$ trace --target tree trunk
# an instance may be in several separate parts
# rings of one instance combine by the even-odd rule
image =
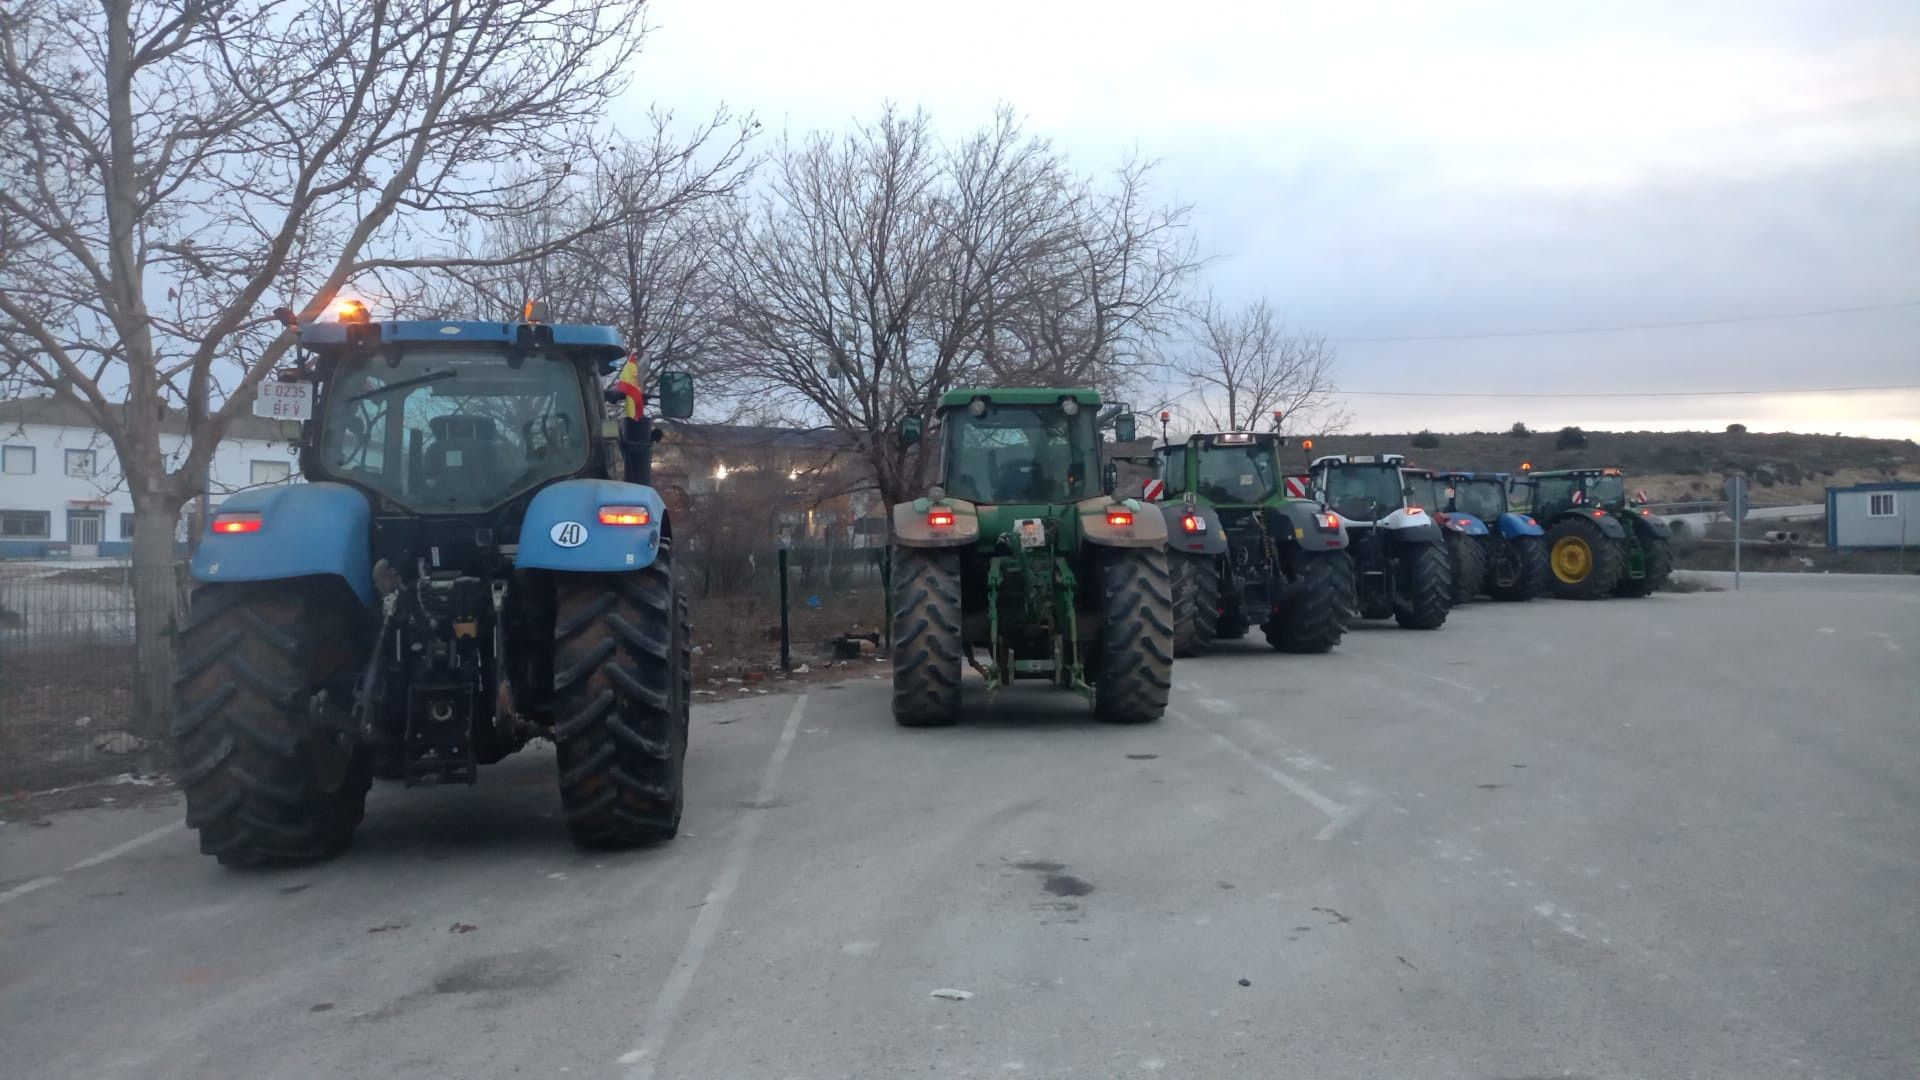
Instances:
[[[180,503],[160,494],[142,494],[136,490],[132,565],[135,623],[135,657],[133,699],[133,729],[158,749],[166,745],[170,713],[174,638],[181,612],[182,588],[176,552],[175,532]],[[165,756],[156,753],[153,762]]]

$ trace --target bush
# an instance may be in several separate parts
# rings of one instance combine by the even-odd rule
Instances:
[[[1774,472],[1765,466],[1753,469],[1752,476],[1753,480],[1763,487],[1770,487],[1774,486],[1776,479]]]
[[[1528,438],[1533,434],[1526,426],[1523,422],[1515,422],[1507,433],[1509,436],[1517,438]]]
[[[1727,434],[1743,434],[1747,433],[1747,428],[1744,424],[1738,423],[1729,423],[1725,430]]]
[[[1440,447],[1441,441],[1438,435],[1427,429],[1422,429],[1421,431],[1413,435],[1411,439],[1411,445],[1416,448],[1423,449],[1434,449]]]
[[[1801,483],[1804,477],[1802,470],[1796,462],[1785,462],[1779,468],[1779,475],[1782,482],[1791,485],[1797,485]]]
[[[1565,450],[1580,449],[1585,447],[1588,441],[1586,435],[1582,429],[1576,426],[1568,426],[1561,428],[1556,437],[1555,444],[1557,449]]]

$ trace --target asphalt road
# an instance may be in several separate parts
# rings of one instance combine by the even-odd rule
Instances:
[[[1747,589],[1589,604],[1474,605],[1434,634],[1368,626],[1328,657],[1284,658],[1251,646],[1178,666],[1174,716],[1127,730],[1092,724],[1073,700],[1023,689],[953,730],[900,731],[888,719],[884,679],[698,708],[685,835],[660,850],[612,856],[574,852],[560,834],[547,756],[514,758],[466,790],[379,791],[354,851],[327,865],[265,873],[228,873],[197,854],[174,809],[59,814],[48,827],[0,826],[0,1073],[8,1077],[1475,1077],[1916,1077],[1920,1059],[1920,583],[1895,579],[1746,579]]]

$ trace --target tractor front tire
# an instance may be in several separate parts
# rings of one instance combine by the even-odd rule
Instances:
[[[1211,645],[1217,633],[1219,617],[1219,575],[1216,556],[1168,553],[1172,579],[1174,623],[1174,656],[1179,657],[1197,656]]]
[[[1325,653],[1338,644],[1345,632],[1354,589],[1352,560],[1343,551],[1302,555],[1302,581],[1298,598],[1283,616],[1263,626],[1268,643],[1278,651],[1302,654]]]
[[[1615,594],[1623,597],[1642,598],[1650,595],[1659,588],[1672,571],[1672,559],[1669,541],[1663,538],[1645,536],[1640,538],[1643,545],[1643,576],[1636,580],[1623,573],[1614,590]]]
[[[186,795],[188,827],[198,830],[201,850],[228,867],[326,859],[345,849],[361,819],[371,779],[369,757],[344,723],[327,723],[329,709],[342,721],[351,703],[353,675],[362,659],[353,653],[364,619],[355,597],[330,583],[310,579],[233,585],[201,585],[193,595],[174,676],[176,702],[170,728],[179,761],[178,783]]]
[[[690,637],[685,604],[674,583],[669,552],[663,548],[652,566],[636,572],[612,574],[555,574],[554,728],[562,805],[573,840],[586,848],[620,848],[664,842],[677,834],[684,803],[684,765],[688,738]]]
[[[1478,539],[1458,533],[1448,533],[1447,541],[1452,579],[1450,598],[1452,605],[1457,606],[1470,603],[1481,590],[1486,570],[1486,555]]]
[[[1401,556],[1409,563],[1406,595],[1396,598],[1392,614],[1401,628],[1425,630],[1436,629],[1444,625],[1450,605],[1451,589],[1450,562],[1445,544],[1429,542],[1413,545],[1416,549]]]
[[[1548,585],[1553,595],[1562,599],[1593,600],[1608,597],[1620,579],[1623,569],[1620,545],[1606,536],[1594,521],[1583,515],[1571,515],[1562,518],[1549,529],[1545,538],[1549,564]]]
[[[1093,698],[1097,718],[1112,723],[1143,723],[1158,720],[1165,712],[1171,687],[1174,641],[1173,599],[1167,552],[1148,549],[1109,549],[1100,563],[1102,610],[1101,658]]]
[[[931,727],[953,725],[959,718],[961,702],[961,668],[963,660],[960,553],[954,549],[895,546],[893,557],[893,715],[900,727]]]

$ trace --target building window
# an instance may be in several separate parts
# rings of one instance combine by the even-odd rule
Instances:
[[[1891,492],[1870,493],[1868,516],[1873,517],[1891,517],[1897,514],[1897,503],[1895,494]]]
[[[282,461],[262,460],[253,460],[250,464],[252,486],[283,483],[290,479],[290,463]]]
[[[119,518],[119,539],[124,540],[130,540],[134,537],[135,529],[135,515],[131,513],[120,513]]]
[[[65,454],[65,472],[68,477],[92,477],[95,473],[95,452],[91,449],[66,449]]]
[[[28,511],[6,510],[0,512],[0,539],[48,539],[50,535],[50,513],[45,511]]]
[[[36,452],[33,446],[6,446],[0,449],[0,472],[11,475],[30,475],[35,472],[36,462]]]

